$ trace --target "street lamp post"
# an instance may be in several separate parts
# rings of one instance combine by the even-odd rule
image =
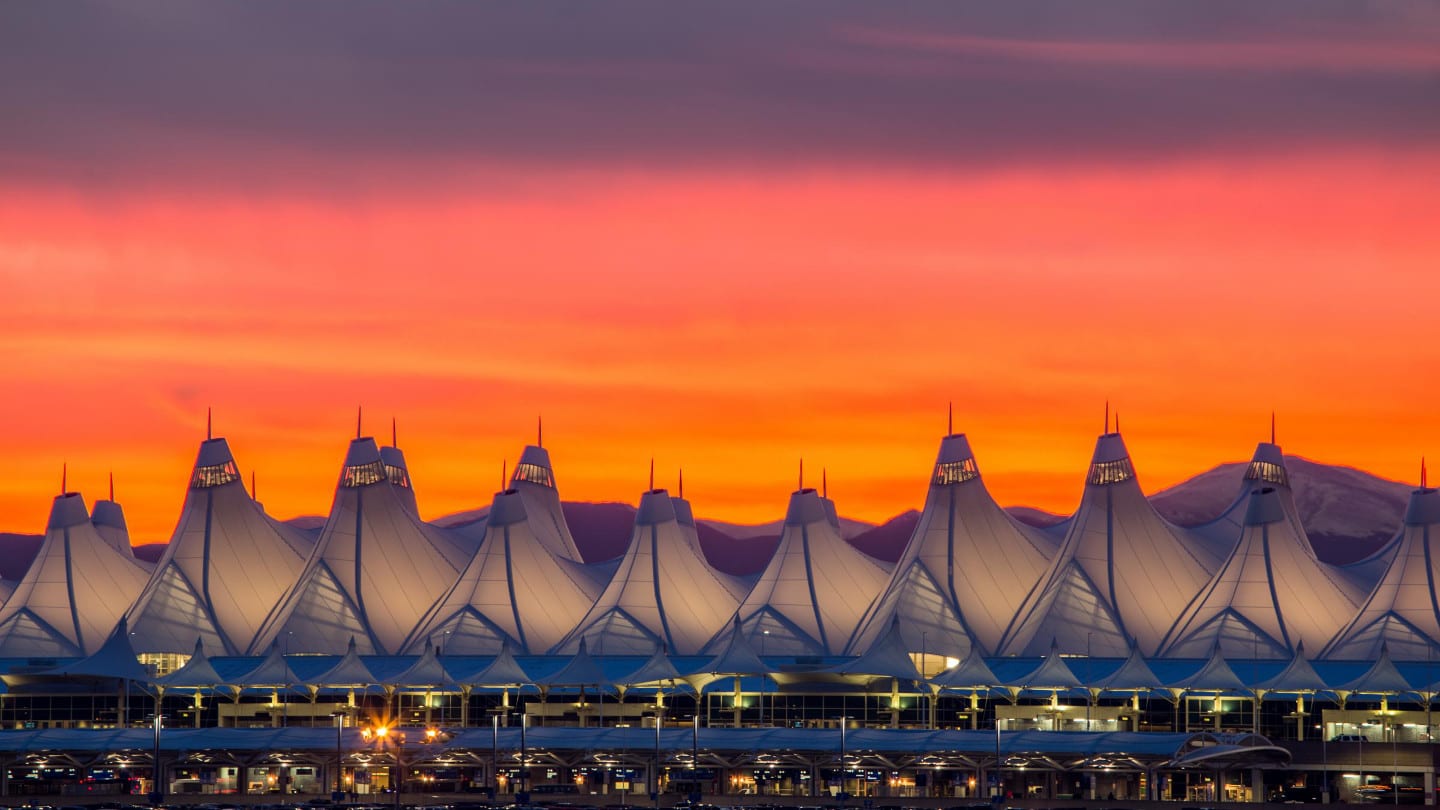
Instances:
[[[401,809],[401,795],[404,783],[406,763],[405,752],[406,735],[399,730],[383,725],[373,728],[367,728],[362,731],[362,737],[367,742],[374,742],[382,752],[388,746],[393,746],[394,761],[392,782],[393,804],[395,810]],[[424,736],[424,745],[432,745],[442,742],[449,737],[435,728],[426,728]]]
[[[334,789],[332,793],[332,802],[339,803],[344,799],[343,776],[343,738],[342,740],[345,713],[337,710],[334,714],[336,721],[336,751]]]
[[[662,723],[662,716],[657,713],[655,720],[654,750],[652,776],[652,787],[651,796],[654,807],[658,810],[660,801],[660,747]]]
[[[763,672],[761,674],[762,680],[760,694],[760,698],[759,725],[765,725],[765,695],[769,673]],[[766,640],[770,634],[770,630],[763,630],[761,637],[761,659],[763,664],[765,652]]]
[[[165,794],[163,772],[163,767],[161,761],[161,730],[163,726],[163,715],[160,711],[160,706],[157,699],[156,710],[153,719],[154,732],[152,762],[153,760],[152,790],[149,797],[152,804],[158,805],[163,802]]]
[[[848,795],[846,789],[847,762],[846,743],[846,733],[849,717],[843,715],[840,719],[840,789],[837,797],[840,810],[844,808]]]

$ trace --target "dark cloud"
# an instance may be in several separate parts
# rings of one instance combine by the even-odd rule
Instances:
[[[1265,3],[1061,2],[1048,3],[562,3],[3,3],[0,21],[0,171],[14,179],[87,184],[325,184],[378,172],[438,176],[467,166],[552,167],[802,167],[837,163],[926,169],[1078,161],[1099,163],[1348,146],[1385,150],[1431,146],[1440,132],[1440,13],[1433,4],[1300,1]]]

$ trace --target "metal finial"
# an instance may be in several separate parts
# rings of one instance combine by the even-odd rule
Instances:
[[[392,442],[391,446],[398,448],[398,439],[397,422],[396,418],[392,415]]]
[[[213,411],[211,407],[207,407],[207,423],[206,436],[207,440],[213,439]]]
[[[649,479],[649,490],[652,491],[655,489],[654,482],[654,460],[653,456],[650,460]]]
[[[109,471],[109,500],[113,503],[115,499],[114,488],[114,480],[113,471]]]
[[[826,468],[822,468],[822,497],[828,497],[828,481]]]
[[[359,439],[362,437],[362,416],[363,406],[357,406],[356,438]]]
[[[678,497],[682,499],[684,498],[683,481],[683,468],[680,468],[678,478]]]
[[[64,495],[67,491],[68,469],[68,462],[62,462],[62,479],[61,494]]]
[[[501,491],[505,491],[507,489],[508,481],[508,459],[502,459],[502,470]]]
[[[1270,429],[1270,442],[1272,445],[1276,444],[1276,417],[1275,412],[1272,409]]]
[[[537,447],[543,448],[543,416],[537,415]]]
[[[1105,414],[1104,433],[1109,435],[1110,429],[1110,409],[1108,400],[1105,401]]]
[[[803,456],[799,461],[799,465],[798,490],[804,490],[803,480],[804,472]]]
[[[954,435],[953,424],[953,401],[948,403],[947,426],[947,436]]]

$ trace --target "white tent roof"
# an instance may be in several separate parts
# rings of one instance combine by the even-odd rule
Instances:
[[[1240,690],[1245,688],[1244,684],[1225,659],[1222,651],[1218,645],[1212,650],[1205,664],[1194,673],[1185,678],[1172,683],[1171,686],[1200,691],[1219,691]]]
[[[86,656],[98,650],[146,582],[148,572],[131,554],[121,551],[101,537],[90,520],[82,497],[77,493],[67,493],[55,498],[42,545],[23,578],[0,610],[0,657],[43,657]]]
[[[965,436],[959,433],[943,438],[923,512],[885,590],[869,610],[847,648],[849,655],[866,651],[899,620],[898,630],[910,651],[928,651],[954,657],[965,657],[975,641],[985,653],[996,649],[1007,626],[1021,606],[1029,588],[1040,580],[1057,548],[1049,534],[1017,522],[995,502],[986,489]]]
[[[1125,657],[1132,637],[1145,650],[1156,650],[1173,623],[1212,574],[1212,559],[1179,529],[1162,520],[1142,493],[1122,437],[1116,432],[1099,437],[1079,509],[1070,522],[1064,542],[1038,588],[1031,592],[1007,631],[999,649],[1002,655],[1040,655],[1053,638],[1062,639],[1074,653],[1077,645],[1087,645],[1095,656]]]
[[[1229,556],[1243,527],[1251,492],[1262,487],[1273,487],[1279,494],[1286,518],[1294,524],[1300,536],[1305,536],[1289,481],[1289,475],[1281,448],[1272,442],[1260,442],[1257,446],[1239,484],[1236,497],[1220,516],[1211,522],[1194,528],[1193,534],[1218,561]]]
[[[300,579],[251,644],[252,654],[280,638],[286,638],[289,652],[340,653],[345,639],[355,638],[362,654],[396,654],[432,604],[453,584],[468,555],[453,533],[425,524],[406,505],[400,489],[389,482],[377,445],[371,437],[352,440],[328,520]]]
[[[510,488],[519,493],[530,516],[535,537],[548,551],[561,557],[577,561],[583,560],[564,517],[554,471],[548,451],[539,445],[525,446],[511,477]]]
[[[849,675],[866,675],[883,676],[919,682],[924,679],[912,659],[900,632],[899,617],[892,619],[890,631],[884,634],[871,645],[865,654],[829,668],[829,671]]]
[[[601,654],[643,654],[660,644],[680,655],[696,654],[727,622],[740,604],[729,587],[707,562],[698,544],[698,535],[684,530],[666,489],[654,489],[641,495],[629,547],[605,590],[576,628],[555,648],[558,653],[572,652],[584,638],[592,649]]]
[[[1383,646],[1395,651],[1401,660],[1432,660],[1440,649],[1440,608],[1436,604],[1437,582],[1440,578],[1440,490],[1422,487],[1412,493],[1398,541],[1379,581],[1362,604],[1360,610],[1322,653],[1322,657],[1334,659],[1375,660]]]
[[[1159,686],[1160,680],[1146,662],[1138,646],[1132,643],[1128,657],[1117,670],[1104,678],[1087,685],[1101,690],[1122,691],[1147,690]]]
[[[266,656],[258,666],[244,674],[232,680],[235,685],[251,687],[294,687],[303,683],[290,666],[278,643],[272,643]]]
[[[430,639],[445,638],[445,649],[452,655],[480,655],[497,653],[507,638],[521,653],[544,654],[573,630],[594,603],[593,581],[579,562],[557,556],[540,537],[553,525],[547,511],[532,517],[525,493],[513,488],[494,496],[481,545],[450,590],[437,599],[406,644],[406,650],[415,650]]]
[[[683,477],[680,483],[680,491],[678,495],[671,498],[677,521],[688,545],[692,547],[708,565],[708,559],[704,554],[690,502],[683,497]],[[726,589],[737,607],[751,591],[751,584],[746,579],[709,567],[710,574],[716,578]]]
[[[140,665],[135,651],[129,642],[129,633],[125,619],[122,615],[108,636],[87,656],[47,671],[47,675],[124,679],[139,682],[148,682],[152,680],[150,672]]]
[[[882,589],[889,575],[881,566],[845,541],[830,518],[820,495],[808,487],[792,494],[779,544],[773,556],[737,613],[753,646],[766,655],[812,655],[841,654],[868,605]],[[718,650],[727,631],[722,631],[706,648]]]
[[[1079,687],[1081,682],[1060,654],[1058,643],[1052,640],[1050,650],[1036,669],[1006,685],[1028,688],[1052,690],[1061,690]]]
[[[93,507],[91,517],[92,524],[100,535],[118,551],[133,557],[133,551],[123,510],[118,502],[111,500],[97,500]],[[144,567],[150,567],[149,563],[140,561]]]
[[[972,647],[970,653],[955,666],[940,673],[929,680],[932,685],[943,688],[960,689],[988,689],[1001,685],[999,678],[991,670],[981,656],[978,647]]]
[[[517,686],[533,683],[533,679],[520,665],[514,655],[511,642],[507,638],[502,643],[499,651],[490,663],[475,672],[453,678],[458,684],[482,686]]]
[[[1326,691],[1330,686],[1321,678],[1305,655],[1303,641],[1296,645],[1293,657],[1283,670],[1271,678],[1254,685],[1260,689],[1285,692]]]
[[[1339,690],[1347,691],[1353,694],[1399,694],[1412,691],[1414,688],[1393,664],[1388,648],[1382,645],[1379,657],[1367,671],[1355,679],[1338,687]]]
[[[1308,542],[1285,513],[1282,492],[1268,486],[1251,493],[1241,536],[1228,559],[1174,626],[1161,650],[1164,656],[1195,657],[1216,646],[1232,657],[1290,658],[1301,639],[1319,647],[1332,638],[1355,611],[1357,600],[1348,580],[1312,556]]]
[[[553,674],[538,679],[537,683],[548,686],[571,686],[608,685],[609,681],[599,661],[589,653],[585,640],[581,639],[576,652],[566,664]]]
[[[424,651],[411,666],[401,673],[392,678],[387,679],[387,683],[401,687],[439,687],[454,683],[453,679],[441,661],[436,647],[428,644]]]
[[[349,641],[346,652],[337,663],[328,670],[313,679],[313,683],[333,687],[342,687],[363,688],[379,684],[379,680],[359,656],[355,639],[352,637]]]
[[[388,480],[395,488],[402,504],[413,514],[418,514],[418,507],[415,493],[413,487],[413,479],[409,471],[403,452],[397,446],[384,446],[379,449]]]
[[[166,688],[175,687],[213,687],[226,683],[225,679],[218,674],[204,650],[203,642],[197,638],[192,654],[184,665],[170,673],[157,679],[155,683]]]
[[[314,545],[303,533],[269,517],[247,492],[226,439],[214,437],[201,444],[177,527],[145,588],[128,613],[136,649],[142,652],[187,652],[198,637],[211,649],[226,655],[240,655],[249,649],[263,621],[299,576]]]
[[[737,615],[723,635],[717,638],[719,648],[717,654],[692,674],[720,675],[756,675],[770,672],[769,666],[763,662],[757,654]]]
[[[614,681],[618,685],[630,686],[646,684],[657,685],[672,685],[681,680],[681,675],[663,646],[657,646],[649,659],[637,669]]]

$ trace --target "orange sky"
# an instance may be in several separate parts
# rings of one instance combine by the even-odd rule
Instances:
[[[1064,512],[1073,508],[1107,397],[1118,411],[1144,487],[1151,492],[1253,450],[1275,409],[1286,451],[1412,481],[1422,452],[1440,456],[1440,342],[1435,341],[1440,284],[1440,152],[1319,149],[1286,156],[932,172],[858,166],[780,171],[480,167],[441,186],[388,185],[343,195],[144,187],[84,191],[41,183],[0,188],[0,279],[5,307],[0,530],[40,532],[65,460],[72,486],[94,501],[112,469],[137,543],[165,540],[176,518],[208,405],[270,512],[282,517],[325,513],[357,405],[366,407],[367,432],[386,437],[394,414],[427,518],[488,503],[504,458],[514,460],[541,412],[565,499],[635,501],[653,454],[663,486],[682,464],[699,515],[753,523],[780,518],[802,455],[814,481],[823,465],[842,513],[876,521],[920,504],[949,399],[997,499]]]

